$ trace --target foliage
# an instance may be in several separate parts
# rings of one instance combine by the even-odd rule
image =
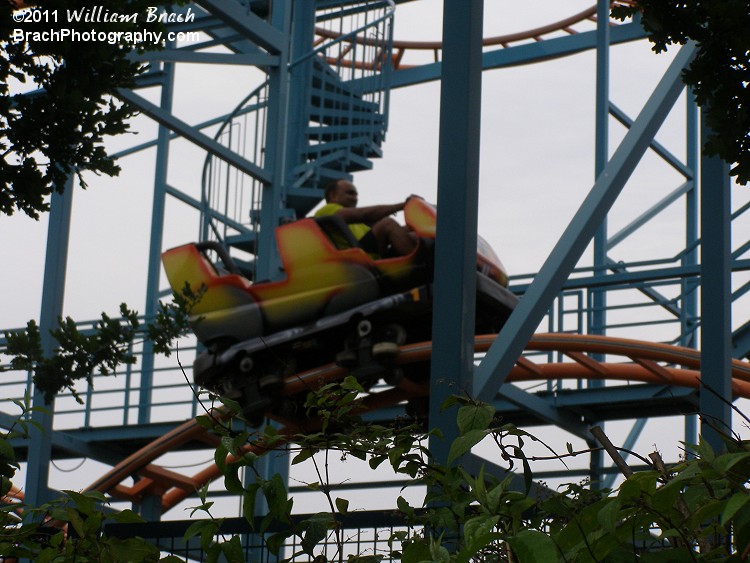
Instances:
[[[697,56],[683,75],[684,82],[693,88],[697,102],[703,109],[711,133],[704,146],[705,154],[718,156],[728,163],[734,163],[731,173],[743,185],[750,182],[750,90],[747,85],[750,71],[750,11],[745,0],[724,0],[712,2],[689,0],[678,2],[665,2],[661,0],[639,0],[631,6],[619,6],[612,9],[613,16],[624,19],[640,11],[642,23],[657,53],[666,50],[669,44],[684,44],[691,39],[700,46]]]
[[[241,496],[244,517],[272,554],[279,556],[291,537],[299,547],[287,560],[343,561],[373,563],[389,558],[409,563],[432,561],[451,563],[486,562],[593,561],[745,561],[750,553],[750,447],[746,442],[726,437],[727,451],[716,454],[704,442],[692,448],[698,455],[667,469],[656,452],[650,455],[652,469],[631,474],[614,492],[571,483],[557,492],[532,483],[532,464],[542,458],[525,456],[524,447],[534,436],[498,420],[493,407],[464,398],[453,398],[445,405],[456,410],[457,436],[449,448],[449,465],[439,464],[430,453],[427,441],[439,431],[426,432],[421,425],[402,421],[386,426],[362,421],[364,389],[352,376],[309,393],[303,405],[309,423],[306,432],[292,436],[282,435],[273,425],[256,431],[244,425],[202,416],[201,423],[215,429],[221,439],[214,456],[228,492]],[[108,538],[101,531],[106,520],[137,521],[130,511],[108,516],[101,508],[106,499],[97,493],[65,492],[63,497],[41,507],[24,507],[24,520],[15,517],[19,504],[5,502],[1,509],[0,554],[39,561],[68,560],[114,561],[129,560],[158,561],[158,552],[144,540]],[[386,553],[346,553],[344,521],[351,512],[350,501],[338,495],[328,472],[329,455],[366,461],[373,470],[384,464],[427,490],[422,506],[412,506],[402,494],[394,508],[404,517],[408,527],[392,532]],[[306,486],[324,496],[326,509],[302,519],[294,515],[294,501],[280,475],[265,479],[255,468],[260,456],[285,448],[293,453],[292,464],[311,463],[314,476]],[[209,561],[244,561],[240,535],[222,536],[222,520],[212,517],[207,485],[197,492],[200,503],[189,515],[207,514],[209,518],[196,520],[186,532],[185,539],[198,537]],[[460,462],[476,444],[493,442],[510,469],[524,472],[523,480],[490,464],[472,474]],[[0,438],[0,468],[4,496],[17,466],[9,440],[26,435],[27,417],[19,417],[18,426]],[[568,446],[566,453],[545,457],[562,459],[582,454]],[[241,479],[242,469],[254,472],[255,480],[249,484]],[[240,413],[241,406],[224,398],[225,408]],[[263,498],[268,509],[258,518],[257,503]],[[17,403],[24,413],[29,409],[28,400]]]
[[[26,415],[32,410],[27,396],[24,401],[15,401],[22,411],[12,428],[0,437],[0,476],[2,480],[0,487],[0,559],[7,561],[23,558],[39,563],[58,561],[72,561],[106,563],[133,561],[175,563],[181,559],[171,556],[160,558],[159,548],[140,538],[122,539],[108,536],[102,531],[107,523],[132,523],[144,521],[130,509],[117,512],[105,512],[102,507],[108,502],[102,493],[90,492],[63,491],[61,497],[38,507],[27,506],[22,502],[10,502],[11,480],[18,466],[11,444],[12,439],[28,438],[28,426],[34,423]]]
[[[14,31],[43,32],[60,26],[49,22],[14,22],[13,17],[13,2],[0,2],[0,41],[4,47],[0,56],[0,171],[0,213],[10,215],[19,210],[34,218],[50,208],[46,197],[53,192],[63,192],[68,176],[77,175],[82,186],[87,187],[79,171],[88,170],[98,174],[117,175],[120,169],[106,151],[102,143],[106,136],[128,132],[128,119],[134,115],[134,110],[113,98],[118,88],[133,86],[136,77],[146,68],[128,57],[135,47],[126,34],[113,41],[91,41],[83,43],[70,40],[51,40],[47,37],[28,35],[22,40],[13,37]],[[160,32],[165,30],[163,23],[145,21],[146,7],[165,3],[151,0],[100,0],[96,4],[105,14],[140,15],[136,21],[96,23],[96,31],[132,33],[138,31]],[[57,10],[59,22],[66,21],[64,27],[77,32],[91,32],[91,23],[71,21],[66,15],[68,10],[92,9],[93,5],[88,0],[45,0],[41,9],[47,16]],[[135,46],[137,51],[160,49],[160,44],[144,42]],[[30,88],[32,92],[20,93],[20,88]]]
[[[427,433],[418,425],[398,424],[386,426],[364,423],[359,417],[362,388],[352,377],[340,383],[327,385],[309,395],[304,406],[316,430],[293,437],[293,464],[312,463],[316,479],[306,484],[309,489],[323,494],[328,509],[299,522],[292,517],[293,502],[279,476],[266,480],[256,473],[256,482],[243,486],[238,475],[241,468],[253,470],[259,456],[245,453],[247,443],[263,443],[270,452],[275,447],[291,447],[272,425],[257,433],[234,431],[222,424],[216,427],[222,438],[215,459],[224,476],[227,491],[242,495],[244,516],[258,533],[281,529],[264,537],[268,550],[278,556],[287,538],[296,537],[301,549],[287,559],[367,562],[394,559],[409,563],[436,561],[450,563],[492,561],[534,562],[543,561],[591,562],[598,561],[745,561],[750,551],[750,451],[747,443],[727,437],[727,453],[715,454],[704,442],[694,448],[698,455],[667,469],[657,453],[651,454],[652,470],[634,473],[615,491],[594,489],[574,482],[557,491],[531,486],[531,464],[538,459],[524,456],[524,442],[535,438],[511,425],[499,425],[492,406],[454,397],[449,403],[457,406],[458,436],[450,446],[450,459],[457,461],[481,440],[491,439],[511,468],[517,465],[524,473],[523,487],[511,474],[498,475],[487,466],[474,475],[455,462],[445,467],[433,460],[426,442],[435,431]],[[345,544],[342,523],[350,511],[349,500],[336,496],[327,469],[330,452],[367,461],[372,469],[388,463],[392,470],[427,488],[423,506],[413,506],[401,495],[396,508],[407,520],[409,529],[392,532],[390,553],[344,554]],[[201,537],[205,549],[226,554],[235,549],[236,538],[216,540],[221,522],[211,519],[195,524],[187,535]],[[255,507],[262,496],[269,509],[258,525]],[[566,454],[552,456],[560,459],[581,454],[569,448]],[[204,498],[199,509],[210,513],[211,504]],[[324,548],[324,542],[338,546],[335,554]]]
[[[9,369],[31,371],[35,387],[44,393],[45,401],[49,404],[56,394],[65,389],[71,392],[79,403],[83,402],[75,387],[77,381],[84,380],[93,386],[93,374],[114,375],[120,366],[136,363],[136,358],[132,349],[133,342],[141,335],[152,343],[154,352],[170,355],[173,342],[188,330],[191,310],[203,295],[203,288],[195,292],[186,284],[182,295],[175,294],[173,303],[159,302],[157,313],[142,326],[136,312],[123,303],[120,307],[120,318],[113,318],[104,313],[93,329],[88,331],[81,330],[72,318],[59,319],[57,328],[50,333],[56,343],[54,353],[47,354],[43,348],[41,331],[34,320],[29,321],[25,330],[5,333],[7,344],[3,353],[11,357]]]

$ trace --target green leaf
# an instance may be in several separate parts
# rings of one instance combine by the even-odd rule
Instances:
[[[476,429],[470,431],[454,440],[450,448],[447,462],[450,464],[458,458],[462,456],[471,450],[471,448],[480,442],[486,437],[487,433],[486,429]]]
[[[349,505],[349,500],[342,498],[336,498],[335,500],[335,504],[338,511],[339,512],[343,514],[347,514]]]
[[[137,513],[130,509],[125,509],[121,511],[108,516],[118,523],[142,523],[146,521]]]
[[[487,494],[487,508],[490,513],[494,513],[498,511],[500,505],[500,501],[506,490],[507,486],[510,482],[511,476],[489,490]]]
[[[651,499],[651,504],[658,512],[665,512],[673,508],[684,484],[679,481],[672,480],[667,483],[656,490]]]
[[[618,496],[622,503],[626,503],[640,498],[643,493],[647,493],[649,496],[655,492],[656,488],[656,484],[659,477],[658,473],[654,471],[644,471],[633,474],[629,477],[621,484]]]
[[[315,451],[313,448],[304,448],[292,459],[291,464],[294,465],[298,464],[310,458],[314,455]]]
[[[268,550],[272,555],[277,556],[289,536],[284,533],[277,533],[272,535],[265,539],[266,546]]]
[[[465,398],[455,395],[451,395],[447,397],[441,406],[441,411],[444,411],[453,406],[457,404],[464,404],[466,400]]]
[[[446,548],[442,546],[439,542],[431,538],[430,545],[429,547],[430,551],[431,560],[436,563],[450,563],[450,554]]]
[[[260,488],[260,483],[255,482],[248,485],[243,495],[242,506],[242,512],[243,516],[253,529],[255,524],[255,502],[257,493]]]
[[[746,492],[741,492],[739,493],[735,493],[728,501],[721,516],[721,525],[724,526],[750,501],[750,495]]]
[[[280,521],[288,521],[291,511],[291,501],[288,501],[287,492],[284,481],[279,474],[275,474],[270,480],[264,481],[261,485],[262,490],[266,499],[269,509],[270,515],[274,518]]]
[[[63,492],[71,498],[77,510],[86,516],[92,515],[96,510],[96,503],[94,499],[85,494],[70,490],[64,490]]]
[[[82,537],[86,535],[85,529],[84,522],[79,514],[76,510],[71,508],[64,509],[67,514],[67,520],[71,525],[79,536]]]
[[[398,510],[404,514],[408,517],[412,517],[415,515],[415,511],[413,507],[408,503],[409,502],[400,495],[397,499],[397,504]]]
[[[463,531],[464,539],[464,546],[458,554],[458,561],[463,561],[468,562],[471,556],[475,554],[481,549],[493,541],[501,537],[495,530],[500,517],[498,515],[492,516],[482,515],[470,519],[465,522]]]
[[[376,469],[387,459],[387,455],[373,455],[369,460],[369,464],[371,469]]]
[[[209,529],[212,535],[216,529],[215,521],[209,520],[199,520],[194,522],[188,527],[183,536],[183,540],[187,541],[196,536],[200,535],[202,536],[205,530]]]
[[[613,499],[609,499],[599,511],[597,515],[597,520],[604,530],[613,535],[616,535],[616,528],[622,517],[620,513],[620,503],[618,499],[614,498]]]
[[[485,430],[490,426],[495,414],[495,409],[491,405],[481,404],[463,406],[459,410],[457,416],[457,422],[460,434],[466,434],[474,430]]]
[[[244,563],[245,559],[241,541],[239,536],[233,536],[229,541],[221,544],[221,551],[229,563]]]
[[[239,477],[239,468],[236,464],[232,464],[225,469],[224,482],[225,488],[227,492],[235,494],[242,494],[245,489]]]
[[[322,512],[314,515],[308,519],[303,524],[305,531],[301,544],[303,551],[310,556],[314,556],[314,551],[318,544],[326,538],[329,530],[333,527],[334,521],[331,514]]]
[[[153,561],[158,557],[159,551],[157,547],[139,538],[130,538],[122,540],[110,538],[107,546],[109,549],[111,557],[113,561]]]
[[[549,563],[561,560],[558,550],[553,541],[548,535],[536,530],[530,529],[525,529],[507,540],[511,547],[519,563]]]
[[[404,547],[401,559],[402,563],[421,563],[425,561],[432,561],[432,554],[429,545],[423,540],[417,542],[411,543]]]
[[[750,452],[740,452],[738,453],[729,453],[718,456],[713,462],[712,466],[723,475],[727,473],[731,469],[738,463],[750,458]]]

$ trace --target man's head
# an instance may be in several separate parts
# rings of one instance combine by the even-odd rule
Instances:
[[[336,203],[341,205],[344,207],[356,207],[358,202],[358,193],[354,184],[347,180],[341,179],[329,183],[325,189],[325,198],[327,203]]]

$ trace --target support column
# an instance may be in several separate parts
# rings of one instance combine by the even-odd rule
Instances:
[[[610,4],[609,0],[598,0],[597,9],[596,89],[595,134],[595,180],[601,175],[609,159],[608,149],[609,123],[609,51],[610,35],[609,18]],[[606,289],[595,286],[592,291],[588,333],[598,335],[606,334]],[[605,216],[595,234],[593,248],[594,253],[593,260],[594,267],[593,276],[598,279],[606,276],[608,243],[607,217]],[[590,454],[590,475],[592,486],[597,487],[601,486],[604,459],[602,450],[596,449]],[[602,381],[594,380],[588,383],[588,387],[600,387],[604,385]],[[588,439],[589,447],[596,448],[597,444],[593,439]],[[594,359],[603,361],[604,357],[600,354],[593,354]],[[603,427],[604,423],[597,423]]]
[[[429,418],[430,428],[440,428],[446,439],[430,438],[430,449],[438,463],[446,463],[451,440],[456,434],[455,413],[441,411],[441,405],[450,394],[472,393],[472,381],[476,275],[476,254],[481,98],[483,0],[445,0],[444,4],[438,185],[438,210],[435,255],[433,339]]]
[[[702,316],[701,333],[701,390],[700,394],[701,436],[716,451],[725,450],[721,436],[731,430],[731,274],[731,206],[729,168],[720,158],[703,156],[701,162],[701,233],[702,237],[701,260],[701,312]],[[702,130],[704,143],[708,129],[704,119]]]
[[[159,296],[159,284],[161,268],[161,255],[163,236],[168,170],[170,131],[163,125],[159,125],[157,141],[157,149],[152,212],[145,309],[146,319],[151,319],[156,314]],[[143,351],[140,384],[138,419],[139,424],[150,423],[153,386],[154,355],[152,343],[147,340],[144,344]],[[174,69],[172,63],[164,63],[164,79],[162,85],[160,108],[171,114],[174,86]]]
[[[71,175],[68,180],[63,194],[53,193],[51,197],[41,311],[39,324],[43,353],[50,356],[55,350],[55,342],[49,332],[58,327],[58,320],[63,314],[64,297],[70,230],[74,181]],[[52,445],[54,399],[51,403],[46,404],[42,393],[35,389],[33,395],[33,406],[36,410],[32,413],[32,419],[39,426],[30,425],[30,435],[25,492],[25,501],[28,505],[36,507],[50,500],[48,484]]]
[[[689,89],[686,104],[686,165],[693,175],[688,179],[691,188],[686,192],[685,200],[686,208],[686,219],[685,248],[688,249],[682,260],[683,267],[690,268],[698,265],[698,191],[699,143],[699,121],[698,108],[693,95]],[[683,278],[681,286],[681,332],[680,345],[686,347],[697,348],[698,291],[699,282],[694,278]],[[685,443],[689,445],[698,443],[698,416],[689,414],[685,419]],[[690,456],[694,454],[693,449],[687,448],[686,455]]]
[[[280,221],[282,210],[285,204],[286,168],[287,150],[289,103],[289,48],[284,43],[278,53],[280,64],[269,69],[269,91],[264,169],[272,172],[272,181],[264,185],[262,190],[258,242],[258,260],[257,279],[278,279],[282,276],[281,265],[275,240],[275,230]],[[291,29],[292,6],[290,0],[275,0],[272,12],[272,26],[288,37]],[[309,23],[310,34],[314,28],[314,9],[312,10],[312,19]],[[312,50],[312,38],[308,47]],[[312,8],[315,3],[311,1]]]

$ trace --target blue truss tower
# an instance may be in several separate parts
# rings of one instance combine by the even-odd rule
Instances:
[[[702,128],[698,111],[679,78],[697,49],[689,43],[680,50],[638,114],[631,117],[609,98],[610,52],[621,44],[646,39],[639,22],[609,22],[609,1],[600,0],[591,9],[556,25],[483,41],[483,0],[444,0],[443,41],[423,44],[395,41],[393,33],[400,3],[389,0],[200,0],[176,10],[196,16],[173,26],[177,39],[162,51],[138,55],[150,67],[134,88],[120,91],[117,97],[141,110],[140,125],[150,139],[119,151],[124,169],[138,157],[149,163],[150,229],[145,267],[144,316],[153,316],[167,293],[159,262],[162,250],[190,239],[217,240],[228,247],[250,281],[282,278],[273,235],[275,226],[303,217],[320,202],[326,182],[372,168],[374,159],[388,156],[383,146],[389,119],[390,91],[437,80],[441,83],[437,245],[430,425],[452,428],[452,414],[439,408],[457,384],[520,425],[550,426],[590,444],[590,426],[612,420],[627,420],[632,425],[623,446],[632,447],[650,416],[686,415],[685,441],[697,440],[696,413],[705,416],[701,432],[716,445],[715,428],[731,427],[732,359],[750,355],[750,322],[741,311],[750,282],[742,284],[749,239],[731,240],[732,232],[740,233],[750,203],[732,205],[727,165],[699,155]],[[473,265],[477,228],[482,74],[506,68],[554,60],[585,51],[596,52],[596,74],[594,182],[542,268],[532,276],[511,277],[511,289],[521,297],[519,305],[483,358],[473,356]],[[111,466],[198,413],[201,407],[174,362],[156,358],[146,343],[136,350],[141,362],[112,383],[95,382],[81,407],[60,396],[51,413],[37,415],[45,431],[24,445],[28,462],[26,493],[32,503],[48,498],[50,460],[61,458],[89,458]],[[579,370],[578,381],[572,385],[559,378],[533,389],[507,381],[534,332],[544,332],[601,336],[644,335],[653,327],[666,327],[667,343],[701,350],[701,380],[710,393],[664,383],[606,384],[608,350],[544,351],[551,364],[568,362]],[[52,199],[40,325],[45,335],[65,313],[66,268],[74,204],[71,190]],[[613,234],[606,217],[644,155],[655,155],[681,178],[675,187],[656,186],[658,202]],[[618,254],[619,248],[674,206],[682,206],[682,249],[668,256]],[[204,108],[182,108],[181,84],[200,89],[203,69],[222,68],[227,90],[241,91],[240,100],[218,114]],[[684,116],[683,157],[656,140],[657,131],[673,112]],[[140,511],[151,520],[161,519],[160,494],[152,491],[139,498]],[[610,484],[615,472],[594,455],[584,473]],[[654,376],[664,375],[668,363],[638,356],[630,359]],[[20,396],[29,383],[27,374],[19,374],[5,396]],[[433,52],[434,60],[407,64],[411,52]],[[187,341],[181,351],[186,366],[196,345]],[[438,457],[448,455],[443,441],[430,444]],[[5,401],[0,408],[3,425],[13,422]],[[623,137],[615,144],[609,126],[622,127]],[[285,473],[285,459],[263,470]]]

